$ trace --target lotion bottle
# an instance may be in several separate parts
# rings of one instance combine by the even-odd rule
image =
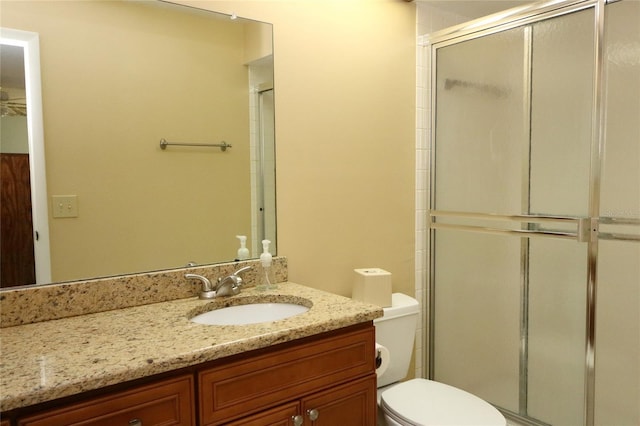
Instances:
[[[272,256],[269,251],[270,240],[262,240],[263,252],[260,256],[261,268],[261,273],[260,282],[257,286],[256,289],[260,291],[264,291],[277,288],[272,268]]]
[[[247,237],[243,235],[237,235],[236,238],[238,238],[240,242],[240,247],[237,252],[237,259],[235,260],[245,260],[249,258],[250,256],[249,250],[246,247],[246,241]]]

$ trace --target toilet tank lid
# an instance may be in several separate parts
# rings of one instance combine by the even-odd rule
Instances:
[[[415,299],[405,294],[399,293],[392,293],[392,306],[390,307],[383,308],[384,316],[373,321],[375,322],[386,319],[419,313],[419,302]]]
[[[392,413],[397,416],[406,420],[411,424],[431,425],[506,426],[506,418],[492,405],[476,396],[457,388],[442,383],[424,379],[413,379],[397,385],[383,392],[381,398],[383,409]]]

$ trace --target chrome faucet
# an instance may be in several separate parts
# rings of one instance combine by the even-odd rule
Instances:
[[[202,290],[199,297],[201,299],[211,299],[217,297],[229,296],[238,294],[240,291],[240,287],[243,283],[243,279],[238,275],[252,268],[250,266],[246,266],[234,272],[230,275],[224,277],[218,278],[215,288],[213,286],[210,280],[202,275],[192,274],[185,274],[185,278],[190,279],[196,279],[202,282]]]
[[[235,295],[240,292],[240,287],[243,283],[243,279],[238,275],[252,268],[250,266],[246,266],[234,272],[230,275],[225,277],[218,278],[217,282],[216,291],[216,296],[226,296]]]

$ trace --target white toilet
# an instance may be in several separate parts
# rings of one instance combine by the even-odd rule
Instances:
[[[376,328],[376,343],[385,347],[389,353],[388,367],[378,378],[379,423],[388,426],[433,426],[437,425],[506,426],[506,420],[498,410],[485,401],[465,391],[437,382],[420,378],[398,383],[406,377],[412,353],[419,310],[419,304],[415,299],[400,293],[393,293],[392,298],[392,307],[384,308],[384,316],[373,321]]]

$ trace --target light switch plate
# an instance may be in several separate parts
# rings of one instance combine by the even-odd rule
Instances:
[[[52,198],[52,202],[53,218],[67,218],[78,217],[78,204],[76,195],[53,195]]]

